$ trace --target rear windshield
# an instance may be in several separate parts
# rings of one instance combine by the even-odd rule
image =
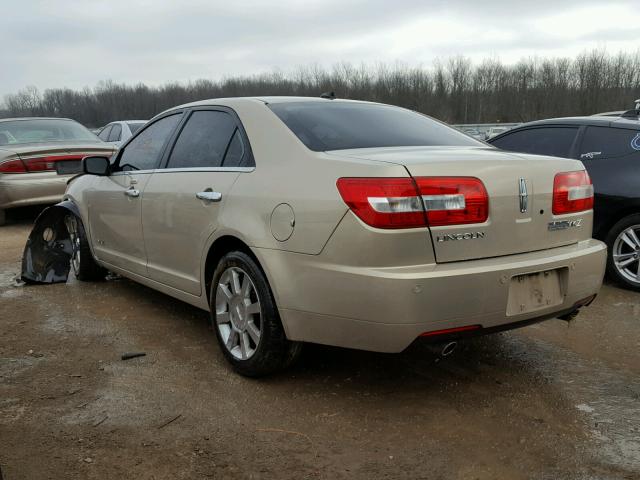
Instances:
[[[145,126],[145,122],[136,122],[134,123],[132,122],[127,124],[132,134],[135,134],[144,124]]]
[[[69,120],[47,119],[34,119],[32,120],[21,120],[0,122],[0,145],[7,145],[33,143],[41,143],[69,141],[88,141],[101,142],[98,138],[86,128],[75,121]]]
[[[343,102],[327,100],[322,102],[291,102],[268,104],[270,108],[307,147],[314,151],[323,151],[379,147],[414,146],[487,146],[456,130],[428,117],[406,109],[386,105]]]

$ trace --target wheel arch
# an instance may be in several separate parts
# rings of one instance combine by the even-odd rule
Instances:
[[[245,253],[251,257],[265,276],[274,297],[276,297],[272,287],[272,283],[266,270],[258,257],[247,243],[237,235],[233,233],[224,233],[215,237],[206,250],[206,255],[204,255],[204,262],[203,275],[201,280],[204,287],[204,295],[208,304],[210,300],[210,292],[213,273],[221,258],[227,253],[234,251],[240,251]]]
[[[625,218],[634,215],[640,215],[640,200],[615,211],[615,213],[609,215],[606,221],[601,224],[598,230],[593,232],[593,236],[604,241],[613,227],[619,222]]]

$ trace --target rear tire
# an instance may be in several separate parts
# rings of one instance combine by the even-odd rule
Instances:
[[[286,337],[271,290],[264,274],[254,260],[244,252],[232,251],[224,256],[217,265],[211,285],[210,300],[211,322],[222,351],[236,372],[249,377],[257,377],[267,375],[286,368],[297,359],[301,351],[301,343],[289,341]]]
[[[606,241],[608,249],[607,268],[607,273],[609,278],[626,287],[640,292],[640,214],[634,214],[626,217],[617,222],[607,234]]]
[[[71,259],[71,267],[77,279],[81,281],[95,281],[104,280],[108,272],[96,262],[91,252],[82,222],[75,214],[70,214],[65,217],[65,222],[71,243],[72,250]]]

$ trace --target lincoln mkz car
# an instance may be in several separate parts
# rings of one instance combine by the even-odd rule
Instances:
[[[593,187],[581,161],[548,157],[515,155],[493,148],[424,115],[393,106],[345,100],[273,97],[217,99],[176,107],[155,117],[121,148],[113,162],[99,156],[83,159],[84,174],[71,181],[62,203],[44,212],[29,238],[23,259],[23,279],[32,282],[65,281],[71,267],[80,280],[102,279],[109,270],[211,312],[213,330],[226,357],[237,371],[250,377],[266,374],[289,365],[297,356],[304,341],[381,352],[401,352],[421,336],[424,342],[450,342],[462,337],[508,329],[555,317],[570,317],[593,300],[601,285],[606,257],[605,244],[591,238]]]
[[[29,205],[52,204],[60,201],[65,191],[68,176],[56,176],[56,167],[62,164],[79,163],[82,158],[88,155],[111,155],[115,147],[104,143],[86,128],[73,120],[56,118],[21,118],[17,119],[0,119],[0,225],[5,223],[5,209]]]

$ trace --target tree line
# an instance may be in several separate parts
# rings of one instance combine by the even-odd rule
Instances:
[[[168,108],[193,101],[218,97],[277,95],[317,96],[324,92],[335,92],[337,97],[390,103],[425,113],[450,123],[476,123],[521,122],[550,117],[593,114],[599,112],[632,108],[634,100],[640,96],[640,52],[611,54],[600,49],[578,55],[574,58],[524,59],[515,64],[505,65],[499,59],[490,58],[475,64],[463,55],[437,61],[429,68],[408,66],[403,64],[356,65],[341,62],[328,69],[317,66],[301,67],[289,73],[275,72],[249,76],[230,76],[218,81],[203,79],[183,84],[171,82],[154,88],[143,84],[129,85],[108,81],[101,82],[93,88],[74,90],[67,88],[52,88],[41,91],[31,86],[5,97],[5,110],[0,112],[0,116],[48,116],[72,118],[90,127],[100,126],[118,119],[147,119]]]

